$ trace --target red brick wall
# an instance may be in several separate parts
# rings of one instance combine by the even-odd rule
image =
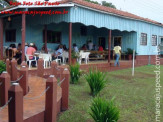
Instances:
[[[140,55],[142,56],[138,55],[140,56],[136,56],[136,65],[147,65],[149,61],[149,56],[147,55]],[[156,55],[154,55],[150,56],[151,61],[150,59],[150,64],[153,64],[154,65],[156,61]],[[160,64],[163,65],[163,58],[160,58]]]

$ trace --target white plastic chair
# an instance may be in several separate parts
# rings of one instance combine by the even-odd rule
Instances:
[[[85,63],[87,64],[89,60],[89,56],[90,52],[86,52],[80,51],[80,55],[79,53],[80,57],[78,60],[79,64],[81,64],[82,59],[85,59]]]
[[[36,62],[36,65],[37,67],[37,63],[36,56],[30,55],[25,55],[26,57],[26,63],[29,62],[29,68],[31,68],[31,62]],[[33,60],[29,59],[30,56],[33,56],[35,58]]]
[[[44,68],[47,68],[49,66],[50,67],[51,58],[51,54],[39,54],[39,58],[42,58],[44,61]]]
[[[62,60],[62,63],[65,64],[67,59],[68,59],[69,55],[70,54],[66,51],[63,51],[62,58],[63,62]]]

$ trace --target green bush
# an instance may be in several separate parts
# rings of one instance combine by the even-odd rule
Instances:
[[[80,65],[78,64],[74,64],[76,65],[70,65],[70,69],[71,83],[73,84],[78,82],[81,75],[80,69]]]
[[[97,70],[92,71],[91,69],[88,74],[86,74],[85,78],[88,83],[91,90],[91,95],[93,96],[97,96],[98,92],[99,94],[100,92],[105,86],[106,82],[105,77],[106,79],[106,74],[104,74],[104,73]]]
[[[101,98],[97,97],[95,98],[94,99],[91,106],[90,105],[91,112],[89,114],[91,115],[95,122],[117,122],[119,118],[119,109],[114,105],[113,100],[113,98],[111,101],[107,101]]]
[[[6,66],[4,62],[2,61],[0,61],[0,74],[4,71],[6,71]]]

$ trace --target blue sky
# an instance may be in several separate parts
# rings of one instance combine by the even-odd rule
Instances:
[[[145,18],[147,18],[157,21],[161,23],[163,23],[163,0],[106,0],[104,1],[111,2],[117,7],[117,9],[129,12]],[[38,1],[45,1],[43,0],[18,0],[22,2],[23,1],[33,1],[31,2]],[[104,0],[95,0],[93,1],[97,1],[100,2]],[[56,0],[49,0],[52,1],[58,1]]]

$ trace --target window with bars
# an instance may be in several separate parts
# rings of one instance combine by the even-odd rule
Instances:
[[[152,45],[153,46],[157,46],[157,35],[152,35],[152,43],[151,41]]]
[[[16,29],[12,29],[14,30],[6,30],[5,33],[5,41],[8,42],[16,42]]]
[[[47,30],[47,43],[61,43],[61,32],[51,31],[52,30]],[[45,30],[43,30],[43,42],[45,42]]]
[[[141,33],[141,36],[140,45],[147,45],[147,34],[145,33]]]

